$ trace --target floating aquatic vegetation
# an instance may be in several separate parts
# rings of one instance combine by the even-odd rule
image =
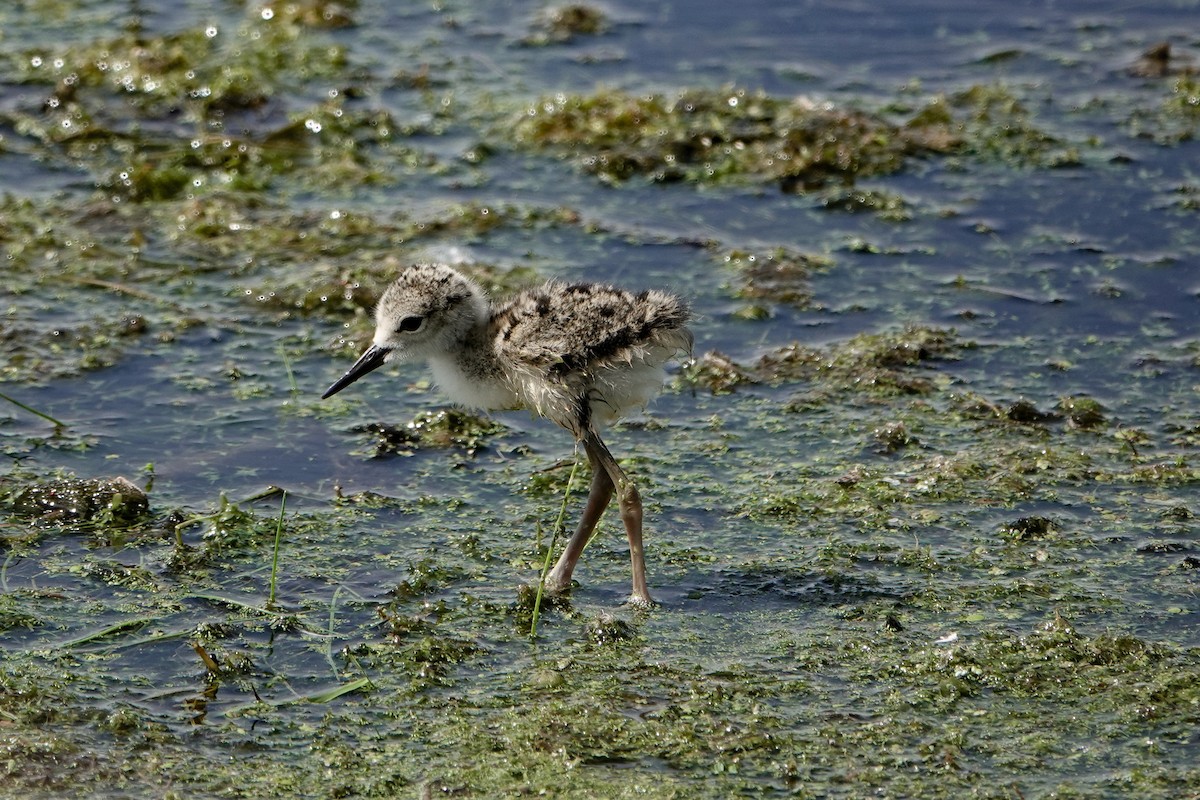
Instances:
[[[824,271],[832,267],[832,260],[825,257],[790,251],[784,248],[775,248],[764,252],[758,252],[736,249],[726,251],[722,257],[722,263],[736,271],[739,280],[732,293],[737,297],[752,301],[764,301],[785,304],[801,308],[807,307],[812,302],[812,291],[809,280],[813,273]],[[741,316],[746,317],[745,309],[741,309]],[[759,308],[753,302],[749,308]],[[765,308],[763,313],[770,314]]]
[[[1066,416],[1072,425],[1078,428],[1088,430],[1102,427],[1108,423],[1103,406],[1093,398],[1085,396],[1072,396],[1062,398],[1059,402],[1058,407]]]
[[[1129,117],[1128,126],[1132,135],[1143,138],[1147,138],[1164,145],[1173,145],[1194,139],[1200,129],[1200,74],[1186,73],[1174,77],[1169,81],[1168,92],[1157,106],[1136,108]]]
[[[265,3],[256,9],[262,19],[279,23],[319,28],[340,28],[352,26],[356,23],[352,13],[358,9],[358,0],[286,0],[286,2],[273,1]]]
[[[261,15],[233,30],[212,25],[153,35],[131,30],[113,38],[69,43],[26,51],[13,59],[22,80],[54,87],[46,103],[47,119],[61,129],[53,138],[62,142],[88,135],[110,135],[137,119],[164,118],[183,112],[195,119],[219,118],[227,112],[259,109],[271,101],[276,91],[297,71],[312,77],[333,77],[345,67],[345,53],[339,46],[324,46],[302,34],[302,28],[287,20]]]
[[[788,192],[804,191],[832,184],[851,183],[859,177],[893,172],[901,168],[905,159],[927,148],[904,130],[866,112],[838,109],[733,88],[722,91],[691,89],[672,97],[661,95],[633,95],[608,89],[591,95],[559,95],[539,99],[518,119],[512,136],[526,147],[546,148],[571,155],[585,170],[613,184],[641,175],[657,182],[685,181],[707,183],[732,180],[771,182]]]
[[[822,205],[827,209],[852,213],[872,213],[880,218],[893,222],[902,222],[910,220],[913,215],[912,206],[904,197],[896,193],[877,189],[863,189],[859,187],[834,186],[823,193],[821,199]]]
[[[913,115],[906,126],[912,135],[923,139],[932,151],[964,155],[1018,166],[1049,167],[1077,166],[1081,163],[1080,144],[1068,142],[1036,125],[1025,103],[1012,88],[1001,84],[980,84],[947,96],[935,97]]]
[[[436,411],[424,412],[403,426],[376,422],[354,427],[350,431],[357,434],[370,434],[371,442],[367,451],[371,458],[382,458],[395,455],[413,455],[418,449],[433,448],[455,448],[463,450],[468,456],[473,456],[484,446],[487,439],[507,430],[505,426],[482,416],[455,409],[446,409]]]
[[[17,485],[5,502],[12,512],[35,519],[39,522],[86,523],[108,526],[128,526],[146,520],[149,509],[148,497],[143,490],[124,477],[109,478],[65,478],[51,482]]]
[[[903,421],[892,421],[875,428],[872,435],[882,453],[895,453],[905,448],[918,444],[918,439],[912,435]]]
[[[690,88],[673,97],[652,94],[637,96],[609,89],[590,95],[560,94],[539,99],[518,119],[512,135],[520,145],[565,153],[605,182],[618,183],[639,175],[656,182],[718,183],[731,181],[775,183],[784,192],[801,192],[852,185],[861,178],[900,171],[909,159],[928,154],[960,154],[1037,166],[1065,166],[1079,163],[1077,148],[1037,127],[1024,105],[1008,87],[978,85],[954,95],[934,98],[903,124],[895,124],[880,115],[803,100],[782,99],[736,87],[719,91]],[[873,207],[892,219],[903,220],[908,213],[894,197],[862,194],[831,200],[832,205],[850,209]]]
[[[982,397],[972,393],[961,393],[951,399],[965,416],[983,419],[1011,422],[1029,425],[1038,425],[1062,420],[1062,415],[1052,411],[1042,411],[1030,400],[1022,398],[1006,405],[991,402]]]
[[[761,382],[776,385],[800,381],[810,381],[828,391],[859,391],[883,394],[927,394],[935,388],[930,376],[914,373],[912,369],[930,361],[952,358],[956,350],[971,345],[957,339],[953,331],[922,327],[910,327],[903,330],[874,334],[862,334],[824,349],[793,343],[766,352],[753,363],[736,363],[723,354],[712,352],[706,354],[684,370],[688,382],[706,387],[715,393],[724,393],[743,383]]]
[[[85,371],[99,369],[113,364],[124,350],[147,331],[144,319],[138,314],[128,314],[116,320],[71,326],[60,326],[38,329],[0,323],[0,352],[4,357],[0,365],[0,376],[7,380],[35,382]]]
[[[567,43],[581,36],[594,36],[604,33],[609,26],[608,18],[599,8],[579,3],[574,3],[547,8],[538,14],[532,26],[531,32],[522,42],[527,45],[538,46]]]
[[[1005,538],[1015,542],[1042,539],[1059,529],[1060,525],[1055,520],[1042,516],[1029,516],[1019,518],[1003,526],[1000,534]]]

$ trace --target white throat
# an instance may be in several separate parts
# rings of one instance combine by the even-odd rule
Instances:
[[[509,387],[495,377],[487,375],[469,372],[454,354],[442,353],[428,358],[428,363],[436,383],[442,392],[455,404],[469,408],[484,410],[510,409],[519,406],[519,400]]]

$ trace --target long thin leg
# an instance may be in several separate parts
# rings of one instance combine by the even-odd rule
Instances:
[[[597,433],[588,429],[581,439],[594,466],[608,475],[617,495],[621,515],[626,531],[630,549],[632,580],[632,588],[629,604],[646,607],[654,605],[646,581],[642,534],[643,511],[639,493],[632,481],[628,478]]]
[[[573,570],[587,543],[599,519],[611,500],[613,492],[613,482],[606,469],[602,467],[590,449],[587,451],[593,474],[587,502],[576,531],[572,536],[554,567],[547,576],[544,584],[546,591],[555,594],[567,591],[570,587]]]

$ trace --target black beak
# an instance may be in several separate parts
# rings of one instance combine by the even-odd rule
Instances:
[[[383,365],[391,349],[373,345],[366,350],[349,370],[326,390],[321,399],[325,399],[340,391],[363,376]]]

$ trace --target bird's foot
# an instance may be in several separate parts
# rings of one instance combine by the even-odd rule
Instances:
[[[627,600],[625,605],[638,610],[650,610],[659,606],[660,604],[653,600],[648,593],[642,592],[634,592]]]
[[[542,583],[543,593],[552,596],[563,596],[569,594],[572,587],[572,581],[569,576],[565,577],[557,574],[557,570],[551,570]]]

